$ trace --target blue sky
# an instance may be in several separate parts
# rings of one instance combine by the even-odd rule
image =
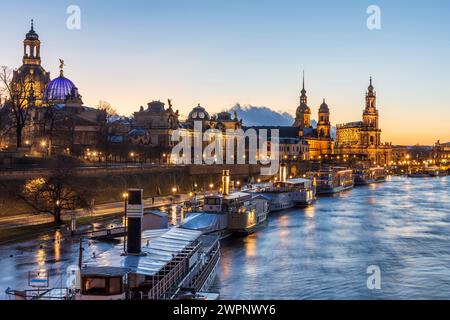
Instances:
[[[369,75],[373,75],[377,92],[384,140],[402,144],[431,143],[438,139],[450,141],[450,98],[448,93],[450,86],[450,3],[446,1],[367,1],[363,0],[323,1],[207,0],[174,1],[117,1],[113,0],[51,1],[0,0],[0,26],[2,45],[0,64],[18,68],[21,62],[23,36],[29,29],[29,20],[33,18],[42,43],[42,65],[56,77],[58,73],[58,58],[63,58],[67,65],[65,74],[78,86],[86,104],[95,105],[100,99],[108,101],[124,114],[130,114],[149,101],[172,98],[175,106],[185,115],[199,102],[212,112],[218,112],[236,104],[262,106],[293,113],[298,104],[301,70],[306,69],[309,104],[315,114],[323,98],[327,99],[332,112],[331,119],[334,124],[360,119]],[[66,9],[71,3],[81,7],[82,30],[72,31],[66,28]],[[371,31],[366,28],[367,8],[371,3],[381,7],[381,30]]]

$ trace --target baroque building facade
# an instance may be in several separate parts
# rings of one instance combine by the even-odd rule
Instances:
[[[45,89],[50,81],[50,73],[43,68],[41,64],[41,43],[38,35],[34,29],[34,23],[32,19],[31,24],[31,30],[27,33],[23,42],[23,50],[22,66],[13,72],[12,84],[16,86],[22,85],[26,86],[26,90],[19,90],[25,95],[25,99],[30,96],[30,91],[34,91],[33,93],[34,99],[33,104],[38,107],[42,106],[44,102],[44,98],[43,96]]]
[[[83,105],[82,98],[73,82],[64,76],[64,61],[60,61],[60,76],[51,81],[50,74],[41,66],[41,43],[38,35],[34,29],[33,19],[30,30],[26,35],[24,41],[23,65],[13,72],[11,87],[25,96],[28,110],[25,125],[22,134],[23,145],[28,155],[41,155],[82,153],[85,148],[99,145],[103,141],[102,130],[106,122],[106,113],[101,110]],[[14,130],[8,130],[8,132],[2,135],[2,143],[12,147],[17,143]],[[3,117],[6,127],[14,125],[11,119],[12,114],[6,100],[3,108],[7,116]]]
[[[379,126],[379,112],[377,108],[377,98],[372,81],[372,77],[370,77],[370,82],[366,96],[366,105],[363,114],[362,121],[351,122],[337,125],[336,132],[336,143],[335,154],[346,157],[356,158],[361,161],[365,161],[375,165],[381,165],[390,164],[392,157],[392,145],[388,143],[382,143],[381,138],[381,130]]]
[[[134,120],[132,123],[132,129],[129,134],[131,142],[139,144],[162,147],[163,148],[168,148],[174,146],[171,139],[173,130],[179,129],[179,114],[178,110],[174,111],[173,109],[171,100],[168,100],[168,108],[166,108],[164,103],[160,101],[153,101],[147,104],[147,108],[141,106],[139,111],[134,113]]]
[[[318,115],[317,127],[313,128],[311,121],[311,110],[308,105],[308,98],[306,94],[307,92],[305,88],[305,79],[303,75],[303,84],[300,99],[300,104],[296,111],[296,115],[293,127],[299,128],[299,137],[309,145],[308,152],[308,157],[312,160],[321,158],[324,156],[333,154],[334,146],[334,141],[331,135],[330,108],[323,98],[323,102],[319,108]]]

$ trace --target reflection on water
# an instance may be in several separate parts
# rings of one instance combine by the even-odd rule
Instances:
[[[352,189],[337,196],[320,198],[312,207],[271,214],[267,227],[248,237],[229,238],[221,243],[222,253],[218,277],[213,290],[220,291],[221,297],[227,299],[376,299],[382,298],[421,299],[425,298],[450,299],[450,178],[413,179],[394,177],[390,182]],[[67,267],[78,262],[78,240],[62,239],[58,232],[13,245],[0,246],[0,299],[7,286],[17,289],[26,288],[28,272],[44,268],[49,271],[51,287],[63,284],[63,276]],[[367,277],[366,270],[369,265],[377,265],[381,268],[382,290],[370,292],[366,285]],[[116,243],[84,241],[84,257],[97,255]],[[179,223],[184,217],[184,213],[170,206],[169,220],[173,223]],[[122,223],[121,219],[94,225],[98,228]]]
[[[330,197],[320,198],[313,207],[293,210],[270,216],[268,227],[255,234],[251,239],[229,239],[222,244],[221,272],[214,287],[224,299],[382,299],[399,298],[403,299],[450,298],[450,177],[431,179],[411,179],[396,177],[385,183],[361,187]],[[382,290],[371,291],[366,287],[367,276],[366,272],[369,265],[379,265],[382,273]]]

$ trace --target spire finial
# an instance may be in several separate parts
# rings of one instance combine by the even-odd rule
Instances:
[[[305,72],[303,69],[303,90],[305,90]]]
[[[34,31],[34,19],[31,19],[31,31]]]
[[[325,103],[325,98],[323,98],[323,103]]]
[[[303,82],[302,80],[303,83],[301,92],[302,96],[305,96],[306,95],[305,84],[305,73],[303,69],[303,74],[302,78]]]

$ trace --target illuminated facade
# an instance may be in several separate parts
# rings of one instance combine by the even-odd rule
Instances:
[[[362,161],[367,161],[373,164],[383,165],[390,163],[392,156],[392,148],[391,144],[381,142],[381,130],[379,127],[379,114],[376,105],[376,93],[372,84],[372,78],[370,78],[370,83],[366,97],[366,106],[363,113],[363,117],[362,121],[353,122],[337,125],[336,136],[336,143],[335,154],[355,158]]]
[[[165,108],[165,104],[160,101],[153,101],[148,104],[146,109],[141,105],[139,112],[134,112],[134,121],[132,125],[133,129],[130,133],[130,141],[135,144],[141,144],[168,148],[174,145],[171,140],[173,130],[176,130],[179,126],[179,114],[178,110],[174,111],[170,100],[168,100],[168,108]]]
[[[305,87],[305,82],[303,76],[303,85],[300,98],[300,104],[296,112],[296,117],[293,126],[299,128],[299,137],[307,142],[309,146],[308,150],[309,158],[313,160],[323,157],[325,155],[329,155],[333,154],[334,145],[334,141],[331,135],[330,110],[324,99],[322,104],[319,109],[317,127],[313,128],[311,124],[311,111],[307,104],[307,97]]]
[[[33,19],[31,22],[31,28],[23,41],[24,53],[22,61],[23,63],[21,67],[14,71],[12,82],[13,87],[16,86],[25,86],[26,90],[17,90],[25,93],[25,98],[29,98],[31,88],[34,90],[34,105],[38,107],[43,106],[43,98],[45,89],[50,81],[50,73],[45,70],[41,65],[40,44],[39,36],[34,29]]]
[[[75,84],[69,79],[65,77],[63,71],[64,63],[61,59],[60,76],[51,80],[50,75],[41,65],[41,57],[39,36],[34,29],[34,25],[32,20],[30,31],[25,35],[23,63],[21,67],[14,71],[11,84],[13,89],[17,87],[15,94],[25,94],[29,111],[25,126],[22,132],[22,140],[28,155],[70,154],[74,153],[81,154],[88,147],[97,147],[102,141],[102,131],[106,122],[106,113],[102,110],[85,106]],[[14,130],[10,130],[7,134],[3,135],[2,144],[12,146],[16,145],[16,138]],[[5,118],[5,122],[11,120]]]
[[[450,142],[444,143],[439,142],[441,141],[437,141],[434,147],[432,152],[432,156],[436,163],[446,164],[450,163]]]

